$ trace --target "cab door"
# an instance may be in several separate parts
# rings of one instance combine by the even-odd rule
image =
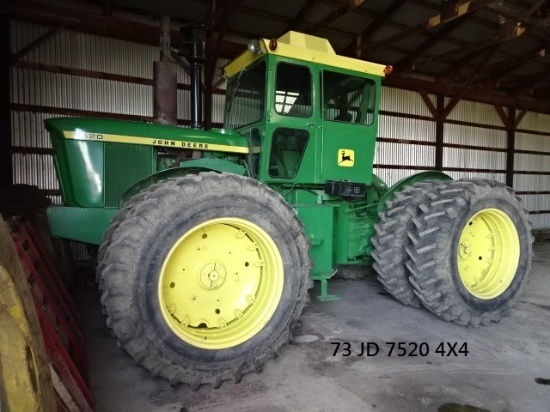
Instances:
[[[318,104],[314,98],[313,71],[306,65],[284,60],[276,60],[270,67],[270,76],[274,74],[274,81],[268,85],[272,88],[269,94],[271,100],[266,129],[266,134],[268,138],[268,151],[262,155],[262,162],[268,166],[263,180],[275,182],[313,183],[316,166],[316,158],[317,136],[320,124],[315,121]]]
[[[372,179],[372,169],[377,129],[376,96],[377,85],[373,79],[343,72],[328,70],[323,70],[320,75],[321,93],[321,106],[322,128],[319,179],[320,181],[333,180],[345,180],[361,183],[370,184]]]

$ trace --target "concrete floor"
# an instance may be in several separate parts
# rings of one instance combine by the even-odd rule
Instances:
[[[312,301],[302,316],[303,322],[293,344],[282,348],[279,359],[267,363],[262,374],[249,374],[237,385],[227,381],[218,391],[205,387],[194,393],[186,386],[171,387],[166,381],[150,377],[146,371],[132,364],[129,357],[118,348],[105,325],[100,310],[98,291],[94,288],[81,288],[76,291],[78,303],[82,306],[88,342],[87,351],[91,366],[89,378],[97,412],[148,411],[274,412],[306,411],[422,411],[463,412],[487,411],[496,412],[550,412],[550,243],[536,243],[533,271],[523,297],[511,315],[498,324],[472,329],[446,323],[425,310],[405,307],[388,296],[373,277],[358,281],[337,279],[330,283],[330,290],[343,298],[339,301],[327,302]],[[389,341],[427,342],[430,352],[428,356],[408,357],[387,356]],[[334,347],[331,342],[351,342],[354,352],[360,352],[360,342],[375,342],[381,346],[380,353],[375,357],[333,355]],[[442,356],[434,352],[440,342],[467,343],[469,352],[467,356]]]

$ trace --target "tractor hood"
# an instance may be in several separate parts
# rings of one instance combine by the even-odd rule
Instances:
[[[45,121],[46,128],[50,133],[54,155],[54,162],[59,180],[63,200],[66,206],[85,208],[117,207],[124,192],[134,184],[159,171],[157,151],[162,150],[174,149],[197,151],[224,152],[239,156],[246,155],[252,150],[247,139],[233,131],[217,129],[208,131],[130,121],[84,118],[56,118]]]
[[[164,125],[131,121],[89,118],[56,118],[45,121],[46,128],[52,136],[52,140],[57,140],[57,143],[62,143],[64,139],[76,141],[123,143],[131,144],[211,151],[216,151],[245,154],[249,153],[249,147],[247,139],[233,131],[222,129],[214,129],[207,131]]]

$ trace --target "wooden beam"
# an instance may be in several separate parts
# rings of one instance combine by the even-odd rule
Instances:
[[[435,81],[440,82],[449,82],[460,79],[461,74],[461,70],[465,67],[471,64],[473,60],[479,56],[479,52],[475,51],[467,54],[459,59],[453,62],[449,66],[449,68],[441,72],[435,76]],[[471,73],[469,72],[467,76],[464,77],[468,78]]]
[[[330,12],[324,17],[306,29],[305,32],[311,34],[317,32],[320,28],[324,28],[341,17],[347,14],[352,12],[365,2],[365,0],[349,0],[341,5]]]
[[[479,72],[479,70],[473,70],[470,74],[464,81],[459,91],[452,98],[445,109],[444,113],[442,114],[445,119],[450,113],[463,96],[465,92],[470,86],[475,79]],[[498,48],[498,46],[493,46],[483,54],[482,53],[481,59],[477,64],[477,69],[482,69],[490,59]]]
[[[509,118],[504,109],[501,105],[497,104],[494,105],[494,106],[502,121],[507,130],[508,131],[514,128],[515,127],[515,123],[511,123]]]
[[[465,46],[460,47],[445,53],[440,54],[436,56],[425,58],[418,61],[414,62],[412,69],[416,69],[432,63],[450,60],[452,58],[466,53],[470,53],[485,49],[489,47],[498,45],[525,35],[531,30],[521,25],[512,28],[511,31],[501,32],[480,42]]]
[[[550,105],[530,99],[518,97],[519,98],[497,94],[481,92],[471,89],[467,89],[463,94],[462,98],[465,99],[490,104],[499,104],[510,107],[515,107],[541,113],[550,114]],[[383,85],[407,90],[418,91],[422,91],[433,94],[442,94],[445,96],[452,96],[459,92],[460,88],[454,84],[446,83],[438,83],[427,80],[420,79],[403,76],[393,76],[389,75],[383,81]]]
[[[546,0],[537,0],[526,13],[527,16],[531,16],[536,13],[535,12],[539,11],[542,6],[543,5],[548,1]]]
[[[229,0],[223,7],[223,11],[216,13],[219,15],[217,29],[218,27],[218,35],[214,47],[210,49],[210,56],[206,56],[205,69],[205,83],[206,87],[205,100],[205,129],[211,129],[212,117],[212,104],[213,82],[216,67],[222,47],[222,43],[225,33],[227,21],[235,7],[238,7],[242,0]],[[214,24],[216,24],[216,14],[215,12],[214,20]]]
[[[126,114],[95,111],[64,108],[37,105],[33,105],[16,103],[10,103],[10,109],[16,111],[22,111],[40,113],[56,114],[61,115],[84,117],[89,117],[113,119],[121,120],[140,121],[152,122],[153,118],[150,116],[145,116]],[[184,125],[189,126],[192,121],[185,119],[178,119],[178,125]],[[223,127],[222,123],[213,123],[213,127]]]
[[[374,19],[364,31],[344,50],[343,54],[352,55],[357,58],[361,58],[361,46],[367,42],[369,38],[385,24],[391,17],[407,0],[393,0],[385,10],[376,17]]]
[[[491,76],[487,79],[475,85],[478,90],[484,90],[496,88],[500,79],[506,74],[513,70],[520,65],[528,62],[537,58],[547,56],[548,52],[547,48],[540,48],[521,56],[505,60],[489,65],[485,66],[476,70],[479,74],[484,73],[491,73]],[[461,75],[460,75],[448,80],[460,79]]]
[[[440,15],[441,19],[446,21],[456,16],[460,0],[441,0],[441,4],[440,9],[441,14]]]
[[[441,113],[441,115],[445,120],[448,116],[460,101],[466,92],[468,88],[474,79],[476,74],[472,74],[469,79],[464,82],[452,97],[449,102]]]
[[[444,135],[444,119],[443,115],[445,104],[445,97],[439,93],[436,97],[436,107],[438,115],[436,122],[436,134],[435,138],[436,142],[435,155],[435,169],[439,171],[443,171]]]
[[[24,61],[18,61],[13,65],[16,67],[59,74],[64,74],[77,76],[91,78],[138,84],[153,86],[153,80],[146,78],[103,72],[94,71],[83,69],[69,68],[64,66],[54,65]],[[185,90],[190,90],[190,84],[178,83],[177,85],[178,89]],[[217,94],[225,95],[225,90],[214,87],[213,92]]]
[[[4,187],[13,183],[12,156],[12,137],[10,99],[11,94],[10,91],[11,81],[9,60],[5,56],[10,56],[10,24],[9,17],[5,14],[0,13],[0,56],[4,56],[0,61],[0,187]]]
[[[440,25],[467,14],[469,14],[495,1],[496,0],[472,0],[464,3],[458,7],[454,15],[449,16],[445,19],[440,15],[435,16],[424,22],[410,27],[399,33],[388,37],[373,45],[361,45],[362,52],[361,55],[363,56],[376,50],[389,45],[394,44],[412,35],[424,32]]]
[[[420,55],[437,43],[444,37],[448,35],[466,21],[466,16],[462,16],[455,19],[440,29],[417,47],[404,58],[402,59],[394,65],[394,74],[400,74],[413,70],[414,66],[414,60]]]
[[[527,110],[523,109],[516,117],[514,127],[514,128],[518,129],[517,128],[523,119],[526,114],[527,114]]]
[[[550,86],[544,86],[546,87],[542,87],[534,88],[533,91],[532,96],[536,98],[545,97],[550,95]]]
[[[64,25],[69,29],[93,33],[98,35],[132,41],[138,43],[158,45],[160,32],[159,27],[144,24],[62,7],[54,6],[36,1],[22,0],[3,0],[0,4],[0,11],[8,14],[14,18],[55,26]],[[177,45],[181,44],[182,37],[179,31],[171,30],[171,44]]]
[[[523,10],[511,7],[503,2],[495,2],[494,4],[490,4],[487,9],[497,14],[513,21],[521,22],[523,24],[527,26],[542,27],[550,27],[550,18],[540,19],[532,18],[530,14],[532,14],[532,7],[526,13]]]
[[[65,27],[63,24],[52,29],[28,45],[24,47],[18,52],[14,54],[10,58],[10,64],[12,64],[18,60],[22,58],[30,52],[41,45],[46,42],[57,34],[61,32]]]
[[[545,70],[523,77],[519,77],[515,79],[508,80],[499,82],[498,86],[507,89],[516,89],[527,86],[530,86],[540,81],[550,78],[550,69],[545,69]]]
[[[430,111],[435,120],[442,120],[439,112],[436,107],[431,100],[427,93],[423,91],[420,91],[419,93],[424,102]]]
[[[291,30],[295,30],[297,26],[297,25],[301,23],[305,16],[316,2],[316,0],[307,0],[304,4],[300,10],[293,19],[286,27],[283,33],[279,33],[282,35],[288,31]]]
[[[515,139],[516,112],[516,108],[510,107],[508,114],[508,120],[507,124],[514,125],[507,130],[507,144],[506,167],[506,185],[513,188],[514,182],[514,161]]]

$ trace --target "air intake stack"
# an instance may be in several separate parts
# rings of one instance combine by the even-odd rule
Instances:
[[[186,58],[190,66],[191,96],[191,127],[197,129],[201,129],[203,125],[202,112],[202,97],[201,90],[202,68],[205,61],[205,50],[206,30],[205,26],[198,24],[190,24],[182,27],[180,30],[187,40],[179,50],[179,54]]]

